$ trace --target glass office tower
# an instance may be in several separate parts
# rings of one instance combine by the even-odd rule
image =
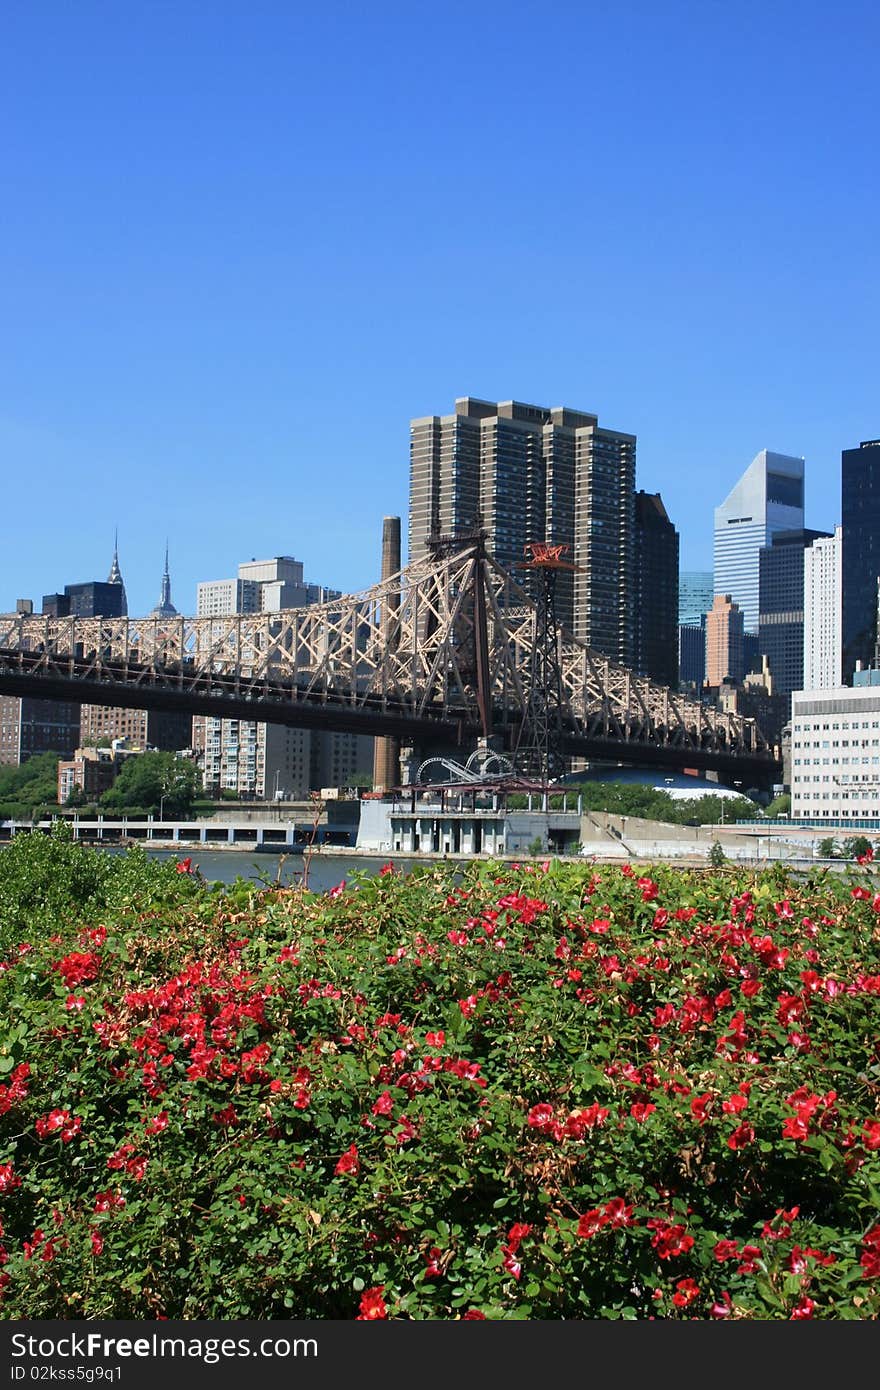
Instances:
[[[800,530],[804,524],[804,459],[763,450],[755,458],[722,504],[715,511],[714,560],[714,594],[729,594],[742,612],[745,633],[757,633],[759,625],[759,552],[777,532]]]

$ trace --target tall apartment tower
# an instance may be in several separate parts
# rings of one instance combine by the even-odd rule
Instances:
[[[804,688],[804,591],[805,557],[814,541],[829,538],[828,533],[810,530],[776,532],[769,545],[759,550],[759,653],[766,658],[773,681],[773,692],[783,697]]]
[[[635,436],[599,427],[598,416],[562,407],[550,408],[513,401],[493,402],[467,397],[456,400],[454,414],[412,419],[409,542],[409,561],[425,558],[432,534],[448,535],[481,526],[486,530],[488,551],[530,591],[536,592],[538,577],[518,568],[527,542],[538,540],[567,544],[578,570],[557,575],[556,600],[558,621],[564,628],[609,657],[631,665],[634,648],[635,574]]]
[[[761,547],[769,545],[773,535],[780,531],[801,530],[804,524],[804,459],[763,450],[755,458],[721,505],[715,509],[714,540],[714,594],[730,595],[742,611],[745,633],[757,633],[759,625],[759,554]]]
[[[708,686],[717,687],[727,680],[742,681],[744,673],[743,638],[744,622],[742,611],[728,594],[715,596],[712,607],[706,616],[706,666],[705,681]]]
[[[636,581],[634,670],[672,688],[677,687],[679,671],[678,639],[679,573],[679,536],[666,511],[660,494],[650,494],[640,490],[635,495]]]
[[[0,766],[6,765],[17,766],[42,753],[53,752],[64,758],[71,758],[80,741],[80,706],[66,701],[0,695]]]
[[[842,451],[841,462],[842,580],[842,671],[844,684],[850,684],[858,661],[866,668],[873,663],[877,634],[877,585],[880,574],[880,440],[862,441],[859,447]]]
[[[842,643],[843,545],[843,528],[839,525],[832,536],[815,540],[804,552],[804,616],[803,687],[805,691],[836,688],[842,684],[843,647]]]

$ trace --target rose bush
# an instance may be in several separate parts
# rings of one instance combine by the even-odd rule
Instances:
[[[50,918],[8,947],[0,969],[4,1023],[0,1060],[0,1310],[6,1318],[875,1318],[880,1310],[880,1048],[880,896],[867,863],[847,878],[724,871],[485,863],[399,874],[390,866],[326,895],[239,883],[221,899],[170,866],[162,891],[79,921]]]

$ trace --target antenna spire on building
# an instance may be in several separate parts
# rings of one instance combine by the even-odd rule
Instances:
[[[169,553],[168,542],[166,538],[165,557],[165,565],[161,585],[161,594],[159,603],[152,611],[150,616],[156,618],[171,618],[179,615],[171,599],[171,583],[169,567]]]

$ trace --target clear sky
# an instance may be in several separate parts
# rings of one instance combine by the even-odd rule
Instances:
[[[638,434],[638,486],[661,493],[681,537],[682,569],[710,569],[713,510],[760,448],[806,457],[807,525],[831,528],[839,518],[840,449],[880,436],[877,60],[880,18],[871,0],[582,0],[578,3],[395,3],[197,0],[48,0],[5,7],[0,62],[0,296],[0,447],[3,511],[0,607],[108,573],[115,525],[131,613],[145,613],[158,599],[166,536],[177,608],[194,612],[196,581],[230,576],[241,560],[292,553],[312,580],[354,591],[378,579],[382,515],[407,515],[409,418],[450,412],[461,394],[569,406],[597,412],[603,425]]]

